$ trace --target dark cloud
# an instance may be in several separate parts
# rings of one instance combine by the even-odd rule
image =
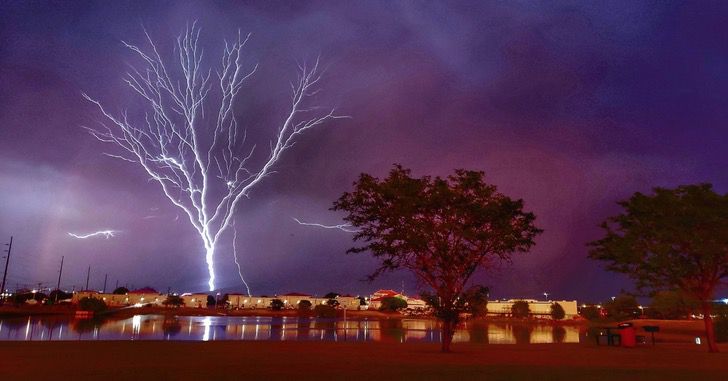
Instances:
[[[624,279],[605,272],[587,259],[584,243],[598,236],[597,223],[617,210],[613,202],[638,190],[703,181],[713,182],[721,192],[728,188],[723,169],[727,164],[725,119],[728,115],[728,49],[724,42],[728,9],[724,3],[652,3],[631,1],[610,3],[558,2],[447,3],[335,2],[248,3],[230,2],[96,2],[4,4],[0,23],[0,234],[16,236],[17,261],[11,265],[11,283],[53,282],[61,255],[66,257],[65,285],[83,285],[87,266],[92,266],[92,284],[99,288],[106,272],[112,282],[203,290],[206,282],[201,245],[182,215],[165,201],[157,186],[132,165],[100,155],[109,149],[81,130],[100,118],[80,96],[85,91],[117,110],[133,109],[137,102],[121,81],[122,74],[135,60],[119,41],[143,42],[142,24],[164,46],[190,20],[199,20],[208,57],[217,55],[225,38],[252,31],[249,62],[261,65],[236,110],[252,139],[264,146],[280,121],[296,62],[322,56],[328,68],[321,104],[334,105],[352,118],[310,132],[277,166],[278,173],[260,185],[238,211],[239,248],[244,273],[256,292],[326,291],[367,292],[382,286],[414,290],[416,281],[406,273],[391,274],[371,285],[359,281],[376,266],[366,255],[344,255],[351,243],[349,233],[298,226],[291,218],[335,224],[342,217],[327,210],[361,171],[383,176],[394,162],[413,168],[415,174],[446,174],[458,167],[480,169],[507,194],[524,198],[545,231],[534,250],[495,272],[477,276],[499,296],[537,296],[546,290],[556,297],[599,299],[630,286]],[[228,245],[218,252],[217,265],[223,287],[241,288]],[[74,240],[65,233],[103,228],[119,229],[124,233],[111,239]]]

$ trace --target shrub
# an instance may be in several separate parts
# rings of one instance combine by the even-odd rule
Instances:
[[[338,300],[334,299],[328,299],[326,302],[327,305],[334,307],[338,307],[340,304]]]
[[[328,318],[335,318],[336,316],[336,309],[333,307],[329,305],[325,304],[319,304],[314,307],[314,313],[317,317]]]
[[[270,307],[271,309],[276,311],[281,310],[283,309],[285,304],[284,303],[281,299],[272,299],[270,303]]]
[[[562,306],[558,303],[552,303],[550,307],[550,314],[552,319],[555,320],[561,320],[565,318],[565,312]]]
[[[512,317],[519,318],[528,318],[530,314],[530,307],[527,301],[519,300],[515,301],[511,307],[511,313]]]
[[[610,300],[603,304],[610,318],[618,321],[631,319],[639,316],[640,314],[639,304],[634,296],[624,294],[620,294],[612,300]]]
[[[588,320],[596,320],[600,318],[600,312],[598,307],[594,306],[589,306],[581,308],[580,312],[581,316]]]
[[[302,312],[307,312],[311,311],[312,307],[312,305],[311,301],[307,300],[300,300],[298,303],[298,310]]]
[[[653,296],[649,307],[646,311],[651,318],[670,319],[683,319],[688,317],[695,311],[699,309],[699,302],[693,297],[691,297],[680,291],[660,291]]]
[[[404,299],[397,297],[384,297],[381,302],[380,311],[384,311],[393,312],[403,309],[407,308],[407,303]]]
[[[113,292],[113,294],[124,295],[128,293],[130,291],[125,287],[117,287]]]
[[[184,305],[185,303],[183,298],[179,296],[175,295],[168,295],[166,299],[162,302],[163,305],[168,306],[173,306],[178,307]]]
[[[85,311],[91,311],[95,313],[101,312],[107,309],[106,303],[103,300],[89,297],[83,297],[79,302],[79,309]]]

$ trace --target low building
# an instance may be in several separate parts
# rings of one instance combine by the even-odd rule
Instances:
[[[488,301],[487,308],[487,314],[491,316],[511,316],[511,308],[516,301],[524,301],[529,304],[530,314],[531,316],[539,318],[550,318],[551,314],[551,304],[558,303],[564,309],[565,315],[565,319],[572,319],[578,316],[577,303],[575,300],[569,301],[541,301],[530,299],[512,299],[508,300],[504,300]]]

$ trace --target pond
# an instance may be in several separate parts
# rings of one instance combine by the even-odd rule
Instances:
[[[0,318],[0,340],[9,341],[90,340],[171,340],[194,341],[233,340],[310,341],[437,342],[441,341],[441,331],[437,321],[426,319],[349,320],[300,317],[266,317],[190,316],[168,317],[161,315],[136,315],[128,319],[82,320],[54,317]],[[463,323],[456,332],[452,341],[491,344],[542,343],[578,343],[583,335],[579,326],[523,323],[472,321]]]

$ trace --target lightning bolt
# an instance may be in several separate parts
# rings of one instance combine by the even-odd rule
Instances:
[[[194,228],[204,248],[204,259],[207,266],[209,291],[215,290],[214,256],[220,241],[231,224],[239,203],[250,198],[250,192],[274,172],[274,168],[284,154],[294,146],[301,135],[325,123],[348,117],[337,114],[333,108],[329,111],[314,105],[314,97],[319,91],[322,72],[318,57],[313,65],[299,64],[297,79],[291,83],[290,103],[270,143],[269,151],[259,162],[255,144],[247,143],[247,131],[238,123],[234,106],[238,94],[257,71],[259,65],[245,66],[246,44],[251,36],[238,33],[237,39],[225,43],[221,67],[212,71],[202,63],[203,49],[198,44],[201,29],[193,22],[178,36],[172,59],[162,58],[157,45],[145,30],[147,48],[122,42],[144,64],[125,73],[124,81],[143,102],[144,118],[128,118],[126,112],[114,116],[100,101],[82,93],[83,97],[97,108],[103,119],[96,128],[85,127],[98,141],[116,146],[118,152],[106,155],[138,165],[143,173],[158,184],[168,201],[182,211],[181,216]]]
[[[238,269],[238,273],[241,280],[245,286],[249,297],[252,296],[251,290],[250,289],[242,274],[241,266],[240,265],[238,261],[236,249],[237,237],[237,230],[235,226],[235,222],[234,221],[232,225],[234,233],[233,240],[233,251],[234,261]]]
[[[77,234],[68,232],[67,234],[72,237],[79,239],[85,239],[94,237],[98,236],[102,236],[107,239],[113,237],[117,234],[121,232],[120,231],[114,230],[103,230],[87,234]]]
[[[312,223],[302,222],[295,217],[291,218],[296,222],[301,225],[318,227],[326,229],[337,229],[349,233],[356,233],[360,231],[352,227],[352,225],[348,224],[329,225],[325,225],[317,223]]]

